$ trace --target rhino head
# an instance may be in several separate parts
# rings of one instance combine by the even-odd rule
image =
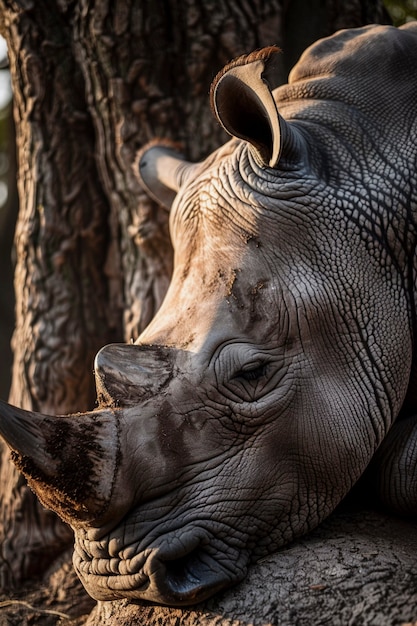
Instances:
[[[199,164],[188,163],[169,146],[157,143],[143,150],[137,160],[143,185],[170,211],[170,230],[175,252],[173,279],[161,308],[135,345],[109,344],[97,354],[95,368],[99,408],[91,413],[52,418],[1,404],[1,433],[11,448],[13,459],[45,506],[55,510],[75,531],[74,565],[86,589],[95,599],[136,598],[171,605],[191,605],[244,578],[248,565],[313,528],[334,509],[362,474],[400,412],[410,380],[413,348],[414,223],[416,178],[415,116],[405,102],[416,101],[417,28],[374,27],[338,33],[310,48],[293,71],[289,84],[271,92],[276,51],[270,48],[232,62],[216,79],[211,90],[214,113],[233,139]],[[396,99],[383,98],[389,74]]]

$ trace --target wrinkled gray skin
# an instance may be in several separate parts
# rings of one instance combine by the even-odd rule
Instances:
[[[88,414],[56,418],[25,412],[3,403],[1,429],[17,463],[44,504],[58,512],[75,530],[74,564],[88,592],[97,599],[136,598],[172,605],[192,604],[244,578],[248,564],[313,528],[334,509],[374,458],[374,487],[388,506],[406,514],[417,514],[417,440],[413,363],[413,340],[415,321],[417,162],[417,23],[398,29],[379,26],[343,31],[310,47],[293,70],[288,84],[271,93],[267,82],[273,80],[275,50],[264,50],[232,64],[216,79],[212,91],[213,108],[220,122],[234,138],[199,165],[188,164],[165,145],[152,145],[137,158],[143,185],[171,211],[171,234],[175,249],[175,269],[170,288],[160,311],[135,345],[109,345],[98,353],[95,368],[100,409]]]

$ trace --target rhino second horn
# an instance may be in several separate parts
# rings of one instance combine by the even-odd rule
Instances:
[[[119,452],[119,427],[116,413],[108,410],[57,417],[48,416],[18,408],[0,400],[0,434],[11,450],[11,457],[16,466],[26,477],[29,485],[36,494],[44,506],[56,512],[60,517],[73,526],[94,520],[101,517],[110,503],[117,467]]]

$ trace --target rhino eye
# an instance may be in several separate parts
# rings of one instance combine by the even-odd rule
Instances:
[[[267,367],[265,363],[259,364],[255,364],[246,367],[238,372],[235,376],[235,378],[239,378],[248,381],[255,381],[265,376]]]

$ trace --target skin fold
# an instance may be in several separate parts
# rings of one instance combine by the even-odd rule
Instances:
[[[0,404],[0,432],[12,450],[13,459],[45,506],[55,510],[75,531],[74,565],[89,594],[98,599],[131,598],[178,606],[196,603],[243,579],[250,564],[312,529],[336,507],[370,465],[370,487],[389,508],[414,516],[417,511],[417,427],[414,392],[415,268],[417,188],[417,75],[417,27],[413,24],[400,28],[374,26],[340,32],[309,47],[291,73],[289,84],[272,91],[277,50],[269,48],[231,62],[215,79],[211,93],[214,114],[233,138],[199,165],[186,162],[169,144],[155,142],[141,151],[135,164],[144,188],[170,212],[170,231],[175,253],[173,277],[166,297],[156,316],[134,345],[114,344],[102,348],[94,362],[99,409],[84,415],[49,417]]]

